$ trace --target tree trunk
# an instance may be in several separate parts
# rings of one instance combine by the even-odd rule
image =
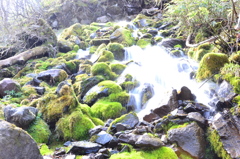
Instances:
[[[38,46],[40,47],[36,47],[32,49],[28,50],[16,55],[6,59],[2,60],[0,60],[0,69],[6,67],[8,67],[15,64],[23,64],[30,59],[36,58],[40,56],[44,56],[45,54],[49,52],[49,48],[45,46]]]

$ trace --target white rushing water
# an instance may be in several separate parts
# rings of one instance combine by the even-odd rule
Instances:
[[[130,63],[123,73],[123,75],[130,74],[135,79],[139,82],[140,86],[130,91],[131,96],[133,96],[135,100],[135,110],[138,114],[141,120],[143,116],[149,113],[151,109],[157,108],[164,99],[166,93],[173,90],[173,89],[180,90],[182,86],[187,86],[197,98],[196,100],[201,103],[207,105],[210,99],[208,95],[211,87],[217,87],[211,83],[198,83],[194,80],[190,80],[190,73],[197,70],[198,64],[189,59],[185,56],[178,58],[174,58],[164,49],[159,46],[150,46],[144,49],[137,46],[127,47],[125,54],[125,61],[133,60],[134,62]],[[154,95],[145,105],[142,109],[141,98],[141,92],[145,87],[150,84],[153,89]]]

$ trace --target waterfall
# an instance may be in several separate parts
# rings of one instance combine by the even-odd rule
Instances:
[[[139,86],[134,89],[130,91],[131,98],[130,102],[135,105],[135,110],[140,118],[149,113],[153,109],[159,106],[159,103],[164,100],[165,94],[173,89],[180,90],[182,86],[187,86],[197,98],[196,101],[207,105],[210,100],[210,89],[216,89],[216,85],[213,83],[198,83],[193,79],[190,78],[190,73],[197,70],[199,64],[184,56],[179,58],[173,57],[163,48],[159,46],[150,46],[144,49],[137,46],[132,46],[125,49],[125,61],[133,61],[128,66],[123,73],[123,75],[129,74],[133,76],[133,79],[139,81]],[[143,107],[141,101],[141,94],[142,90],[146,87],[146,84],[152,88],[153,95]]]

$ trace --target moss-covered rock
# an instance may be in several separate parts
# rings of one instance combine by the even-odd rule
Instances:
[[[240,64],[240,51],[237,52],[230,55],[232,56],[229,57],[229,61],[236,64]]]
[[[62,117],[56,124],[56,132],[61,139],[62,137],[65,141],[68,140],[74,139],[75,140],[85,140],[90,137],[89,136],[88,131],[93,128],[95,127],[95,125],[91,119],[86,115],[81,113],[83,112],[79,111],[74,111],[69,115]]]
[[[120,28],[116,30],[111,34],[110,39],[111,42],[115,42],[123,44],[125,46],[131,46],[135,44],[135,41],[132,35],[132,32],[131,31],[127,29]]]
[[[124,51],[125,53],[124,46],[122,44],[116,43],[109,43],[107,46],[107,50],[111,51],[114,55],[114,58],[117,60],[121,60],[119,61],[124,60]]]
[[[50,135],[51,135],[51,130],[50,132],[49,127],[45,122],[45,121],[38,116],[35,120],[30,126],[27,130],[27,131],[37,143],[48,143]]]
[[[219,72],[220,68],[224,66],[224,64],[229,62],[228,60],[228,56],[226,54],[218,53],[209,53],[205,55],[204,55],[200,63],[200,65],[197,71],[196,78],[199,81],[201,81],[212,76],[213,75]]]
[[[116,76],[116,74],[112,72],[110,66],[103,62],[97,62],[99,63],[95,63],[91,68],[91,74],[94,76],[100,75],[106,79],[114,79]]]
[[[229,64],[225,64],[224,67],[221,68],[220,73],[221,77],[227,81],[232,85],[235,92],[239,94],[240,94],[240,86],[239,88],[240,82],[240,65],[231,63],[227,63]]]
[[[151,39],[145,38],[141,38],[143,39],[139,39],[136,44],[137,45],[142,48],[146,48],[147,46],[151,45]]]
[[[120,116],[122,112],[122,107],[121,103],[117,102],[111,102],[103,100],[100,100],[97,102],[91,107],[92,115],[103,120],[112,119],[116,118]]]
[[[98,62],[107,62],[107,61],[111,62],[114,58],[114,56],[112,52],[111,51],[103,50],[99,59],[98,58]]]
[[[222,144],[220,137],[217,132],[216,130],[212,130],[210,127],[208,130],[208,139],[210,142],[211,146],[217,155],[223,159],[232,159],[231,157],[226,151],[223,146],[223,142]]]
[[[111,66],[110,67],[112,71],[119,75],[123,72],[126,67],[127,66],[119,63],[113,63],[109,65]]]

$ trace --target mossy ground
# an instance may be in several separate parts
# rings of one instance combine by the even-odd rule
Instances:
[[[174,151],[171,148],[167,147],[162,147],[160,148],[155,150],[149,151],[137,151],[133,150],[130,152],[126,152],[115,154],[110,157],[110,159],[178,159],[178,157]]]

